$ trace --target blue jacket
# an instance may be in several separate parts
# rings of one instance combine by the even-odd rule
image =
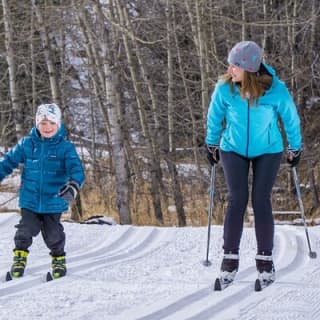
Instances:
[[[84,171],[81,162],[74,146],[70,141],[66,140],[66,133],[62,125],[57,133],[52,138],[42,138],[35,126],[31,130],[29,136],[23,137],[14,148],[4,155],[0,162],[0,181],[8,175],[22,163],[21,185],[19,195],[19,206],[37,213],[42,213],[46,214],[55,213],[62,213],[68,209],[68,202],[58,196],[59,189],[63,186],[70,180],[75,181],[81,188],[85,179]]]
[[[235,85],[233,94],[230,89],[230,85],[223,80],[219,80],[212,95],[207,117],[207,130],[206,143],[210,145],[220,145],[221,150],[226,151],[232,151],[248,158],[252,158],[264,154],[282,152],[284,148],[281,134],[278,123],[279,117],[282,121],[289,147],[299,151],[302,147],[302,141],[300,129],[300,121],[295,104],[286,86],[276,75],[275,71],[269,65],[263,64],[272,77],[272,85],[258,100],[258,105],[249,105],[248,99],[241,99],[239,88]],[[224,119],[225,125],[221,126]]]

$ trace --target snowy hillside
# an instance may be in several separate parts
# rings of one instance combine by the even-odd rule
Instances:
[[[25,278],[4,283],[4,276],[11,264],[13,243],[14,227],[20,217],[16,213],[0,214],[0,271],[2,275],[0,291],[0,320],[37,319],[99,320],[103,319],[122,320],[192,319],[196,320],[207,319],[267,320],[284,319],[320,319],[320,258],[309,259],[304,231],[303,227],[285,226],[276,226],[275,251],[275,263],[277,271],[277,281],[262,292],[254,292],[253,287],[256,272],[254,267],[255,241],[253,229],[249,228],[245,229],[242,241],[240,267],[236,283],[222,292],[213,292],[212,286],[220,264],[222,227],[213,227],[210,259],[213,263],[211,267],[204,267],[201,262],[205,258],[206,240],[206,228],[166,228],[64,223],[67,236],[67,250],[68,274],[66,278],[46,283],[43,278],[50,267],[50,261],[47,249],[38,235],[31,248]],[[313,227],[309,229],[313,248],[320,256],[320,227]]]

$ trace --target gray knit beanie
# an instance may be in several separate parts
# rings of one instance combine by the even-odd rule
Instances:
[[[263,56],[263,51],[255,42],[251,41],[243,41],[236,44],[231,50],[228,56],[228,63],[235,65],[249,72],[258,72]]]

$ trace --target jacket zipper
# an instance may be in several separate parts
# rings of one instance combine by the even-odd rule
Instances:
[[[247,107],[248,111],[247,116],[247,142],[246,151],[246,155],[248,158],[249,150],[249,137],[250,123],[249,125],[250,119],[250,110],[249,99],[247,99]]]
[[[43,174],[43,151],[44,147],[42,142],[41,144],[40,161],[40,179],[39,196],[39,212],[42,212],[42,196]]]

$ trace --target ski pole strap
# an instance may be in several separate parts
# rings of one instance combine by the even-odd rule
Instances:
[[[239,258],[239,254],[224,254],[223,257],[225,259],[229,259],[238,260]]]
[[[261,255],[257,254],[255,258],[256,260],[271,261],[272,261],[272,255]]]

